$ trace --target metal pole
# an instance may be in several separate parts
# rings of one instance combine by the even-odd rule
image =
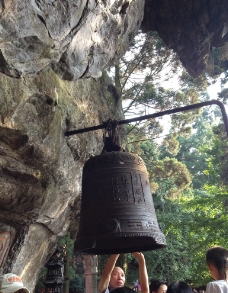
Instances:
[[[123,120],[118,121],[118,125],[120,125],[148,119],[155,118],[162,116],[190,110],[199,108],[210,105],[215,104],[219,106],[221,110],[224,124],[227,135],[228,137],[228,119],[226,111],[223,103],[217,100],[211,100],[209,101],[203,102],[186,106],[172,109],[156,113],[143,116],[129,119]],[[65,136],[70,136],[76,134],[87,132],[95,130],[102,129],[106,128],[107,124],[106,122],[103,122],[103,124],[86,128],[82,129],[74,130],[65,132]]]

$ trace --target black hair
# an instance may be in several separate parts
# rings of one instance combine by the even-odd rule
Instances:
[[[228,263],[228,251],[226,248],[219,246],[216,246],[209,248],[206,253],[206,260],[207,264],[211,264],[215,266],[217,269],[219,273],[220,278],[225,280],[227,279]]]
[[[193,292],[191,288],[187,283],[183,281],[178,281],[180,282],[174,282],[169,285],[167,291],[167,293],[193,293]]]
[[[167,285],[167,282],[162,280],[151,280],[150,282],[149,289],[150,293],[154,292],[152,291],[157,292],[160,286],[163,285]]]
[[[135,293],[135,291],[129,287],[123,286],[125,287],[119,287],[112,290],[111,289],[111,293]]]

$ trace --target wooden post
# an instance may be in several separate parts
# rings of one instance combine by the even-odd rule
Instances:
[[[85,277],[85,285],[86,293],[97,293],[97,255],[85,255],[84,259],[84,263],[85,273],[84,271]]]
[[[70,281],[69,276],[69,254],[67,250],[67,248],[65,252],[64,263],[64,278],[63,289],[63,293],[69,293],[69,285]]]

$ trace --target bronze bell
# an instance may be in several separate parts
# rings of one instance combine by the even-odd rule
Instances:
[[[122,151],[111,151],[90,158],[85,164],[83,169],[82,190],[81,211],[79,227],[79,231],[75,243],[75,251],[80,253],[89,254],[102,254],[125,253],[137,251],[146,251],[166,247],[166,241],[163,233],[158,224],[151,193],[149,180],[144,162],[138,155]]]

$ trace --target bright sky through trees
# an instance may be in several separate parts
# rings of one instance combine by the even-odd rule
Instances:
[[[179,90],[180,87],[177,74],[169,79],[166,78],[169,69],[167,66],[161,74],[161,83],[164,87],[168,89]],[[137,117],[154,113],[158,112],[156,111],[152,111],[154,110],[149,107],[144,106],[146,105],[140,105],[142,106],[137,105],[137,109],[136,107],[131,113],[127,112],[125,115],[126,119]],[[221,92],[222,88],[221,87],[220,78],[218,78],[216,82],[212,83],[207,88],[207,92],[210,98],[210,100],[217,100],[218,98],[218,93]],[[167,115],[166,115],[159,118],[157,118],[163,126],[164,128],[163,136],[167,135],[169,133],[171,116]],[[139,74],[133,74],[132,79],[136,79],[139,81],[144,79],[144,76]],[[124,100],[123,103],[123,108],[127,108],[127,107],[131,101],[132,100]],[[223,88],[228,88],[228,81],[224,86]],[[225,105],[226,111],[228,116],[228,106]],[[212,107],[217,107],[216,105],[212,105]]]

